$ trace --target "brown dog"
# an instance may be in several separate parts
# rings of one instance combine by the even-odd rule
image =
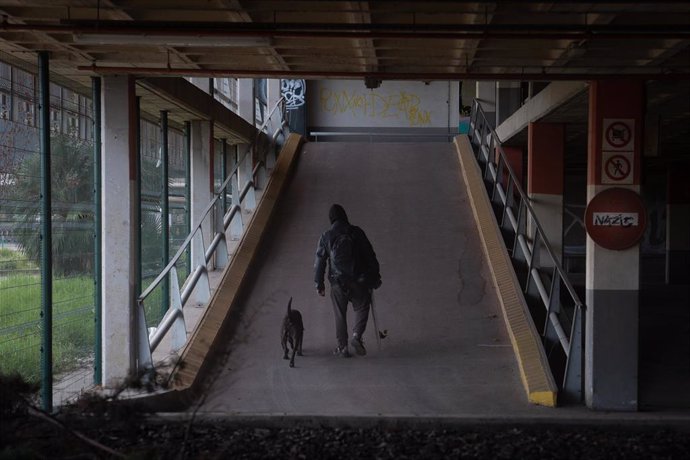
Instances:
[[[303,332],[304,330],[302,316],[300,312],[291,308],[292,298],[291,296],[287,306],[287,313],[283,320],[281,334],[281,342],[284,354],[283,359],[288,359],[288,343],[292,350],[289,367],[294,367],[295,354],[302,356],[302,348]]]

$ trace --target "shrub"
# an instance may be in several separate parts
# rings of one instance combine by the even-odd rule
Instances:
[[[53,270],[56,275],[66,275],[89,272],[92,266],[92,251],[89,245],[93,231],[93,166],[91,144],[69,135],[57,134],[51,138],[51,183],[53,236]],[[40,155],[26,156],[18,169],[18,176],[23,179],[17,182],[15,190],[15,199],[24,204],[19,206],[17,210],[18,220],[15,231],[20,247],[26,256],[35,263],[39,265],[40,251],[40,239],[36,235],[40,228],[40,208],[38,200],[41,185],[40,168]]]

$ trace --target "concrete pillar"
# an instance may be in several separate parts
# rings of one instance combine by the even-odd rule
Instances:
[[[451,132],[459,128],[461,114],[460,111],[460,87],[457,81],[447,81],[448,99],[448,127]]]
[[[281,79],[267,79],[267,107],[266,116],[268,118],[281,96]],[[280,129],[280,119],[277,113],[273,112],[274,114],[269,123],[267,132],[271,135],[277,130]],[[272,168],[271,158],[267,162],[267,166]]]
[[[512,81],[498,81],[496,84],[496,121],[497,126],[520,108],[521,104],[521,83]]]
[[[190,179],[191,221],[192,229],[198,224],[203,216],[203,212],[212,198],[213,181],[211,179],[212,170],[211,141],[211,122],[195,119],[191,124],[191,146]],[[212,222],[210,217],[205,219],[202,225],[203,242],[206,247],[210,244],[212,235]],[[204,255],[197,253],[201,250],[193,244],[191,258],[193,265]]]
[[[281,96],[281,84],[280,79],[268,79],[267,82],[267,105],[268,111],[272,110]]]
[[[563,240],[563,207],[564,173],[565,131],[563,124],[549,123],[529,123],[528,128],[528,184],[527,193],[538,220],[557,258],[562,262]],[[550,259],[544,254],[540,254],[540,266],[550,266]],[[533,234],[532,222],[528,221],[528,235]]]
[[[666,246],[667,253],[666,264],[666,284],[690,284],[690,175],[687,171],[690,164],[672,164],[668,171]]]
[[[238,81],[238,115],[253,126],[255,125],[255,110],[256,110],[253,90],[254,80],[249,78],[240,78]]]
[[[496,121],[496,81],[478,81],[476,84],[476,97],[480,104],[490,125],[495,128],[497,126]]]
[[[135,201],[138,197],[137,184],[136,102],[133,78],[125,76],[107,76],[102,78],[101,105],[102,128],[101,132],[102,148],[101,152],[102,210],[102,291],[102,350],[103,354],[102,371],[102,382],[106,388],[119,387],[133,371],[136,342],[136,314],[137,262],[140,256],[136,253],[137,221]]]
[[[596,244],[588,233],[586,244],[586,304],[585,357],[585,401],[589,408],[600,410],[638,410],[638,331],[640,244],[622,250],[610,250]],[[588,203],[598,194],[611,187],[619,187],[640,193],[641,140],[644,100],[644,82],[627,80],[594,81],[590,84],[589,105],[588,177],[587,199]]]
[[[250,144],[238,144],[238,159],[239,163],[238,172],[238,181],[240,194],[244,190],[245,186],[253,179],[252,173],[256,160],[254,157],[255,153]],[[245,196],[245,198],[241,203],[241,207],[246,214],[252,211],[256,208],[256,202],[253,191],[249,191]]]
[[[239,147],[236,143],[229,148],[229,158],[228,167],[229,171],[235,171],[233,177],[230,182],[231,198],[233,207],[234,205],[240,206],[241,204],[239,198],[240,193],[239,182],[239,172],[238,161],[240,158],[240,151]],[[232,240],[238,240],[241,238],[243,230],[242,217],[242,212],[237,212],[234,216],[230,224],[230,234]]]

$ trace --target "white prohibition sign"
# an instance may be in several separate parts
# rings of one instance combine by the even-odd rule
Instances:
[[[605,172],[608,177],[612,180],[619,181],[624,180],[630,173],[631,169],[631,165],[629,160],[625,156],[621,155],[612,155],[607,161],[605,167]]]
[[[635,119],[603,119],[603,129],[602,150],[634,151],[634,131]]]

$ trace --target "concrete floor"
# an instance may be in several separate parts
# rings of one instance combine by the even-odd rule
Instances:
[[[201,408],[202,412],[231,414],[280,414],[440,416],[470,413],[486,415],[528,410],[547,410],[527,403],[484,259],[453,145],[447,144],[419,144],[313,143],[305,145],[297,169],[267,235],[235,334],[228,342],[224,361]],[[328,209],[334,201],[344,206],[352,223],[365,229],[380,260],[383,286],[375,293],[379,327],[390,332],[378,351],[372,321],[365,335],[368,356],[340,359],[330,355],[336,343],[332,307],[329,297],[318,297],[313,286],[313,258],[320,233],[328,227]],[[282,358],[279,337],[280,325],[289,297],[303,315],[305,324],[304,357],[297,357],[294,370]]]
[[[482,250],[453,145],[437,143],[309,143],[304,146],[294,177],[286,189],[260,251],[232,333],[216,367],[209,377],[208,391],[195,408],[198,416],[269,417],[279,415],[317,420],[332,417],[378,417],[421,420],[442,418],[488,420],[515,419],[589,421],[594,419],[667,420],[690,421],[688,412],[607,414],[592,412],[581,406],[552,409],[528,404]],[[378,350],[371,320],[365,336],[368,354],[345,359],[331,356],[336,343],[331,301],[316,294],[313,282],[313,261],[319,235],[328,227],[328,209],[333,202],[343,204],[353,224],[361,226],[370,238],[380,260],[383,285],[375,294],[379,328],[390,332]],[[289,368],[280,348],[280,326],[290,296],[305,321],[304,356],[296,358],[296,368]]]

